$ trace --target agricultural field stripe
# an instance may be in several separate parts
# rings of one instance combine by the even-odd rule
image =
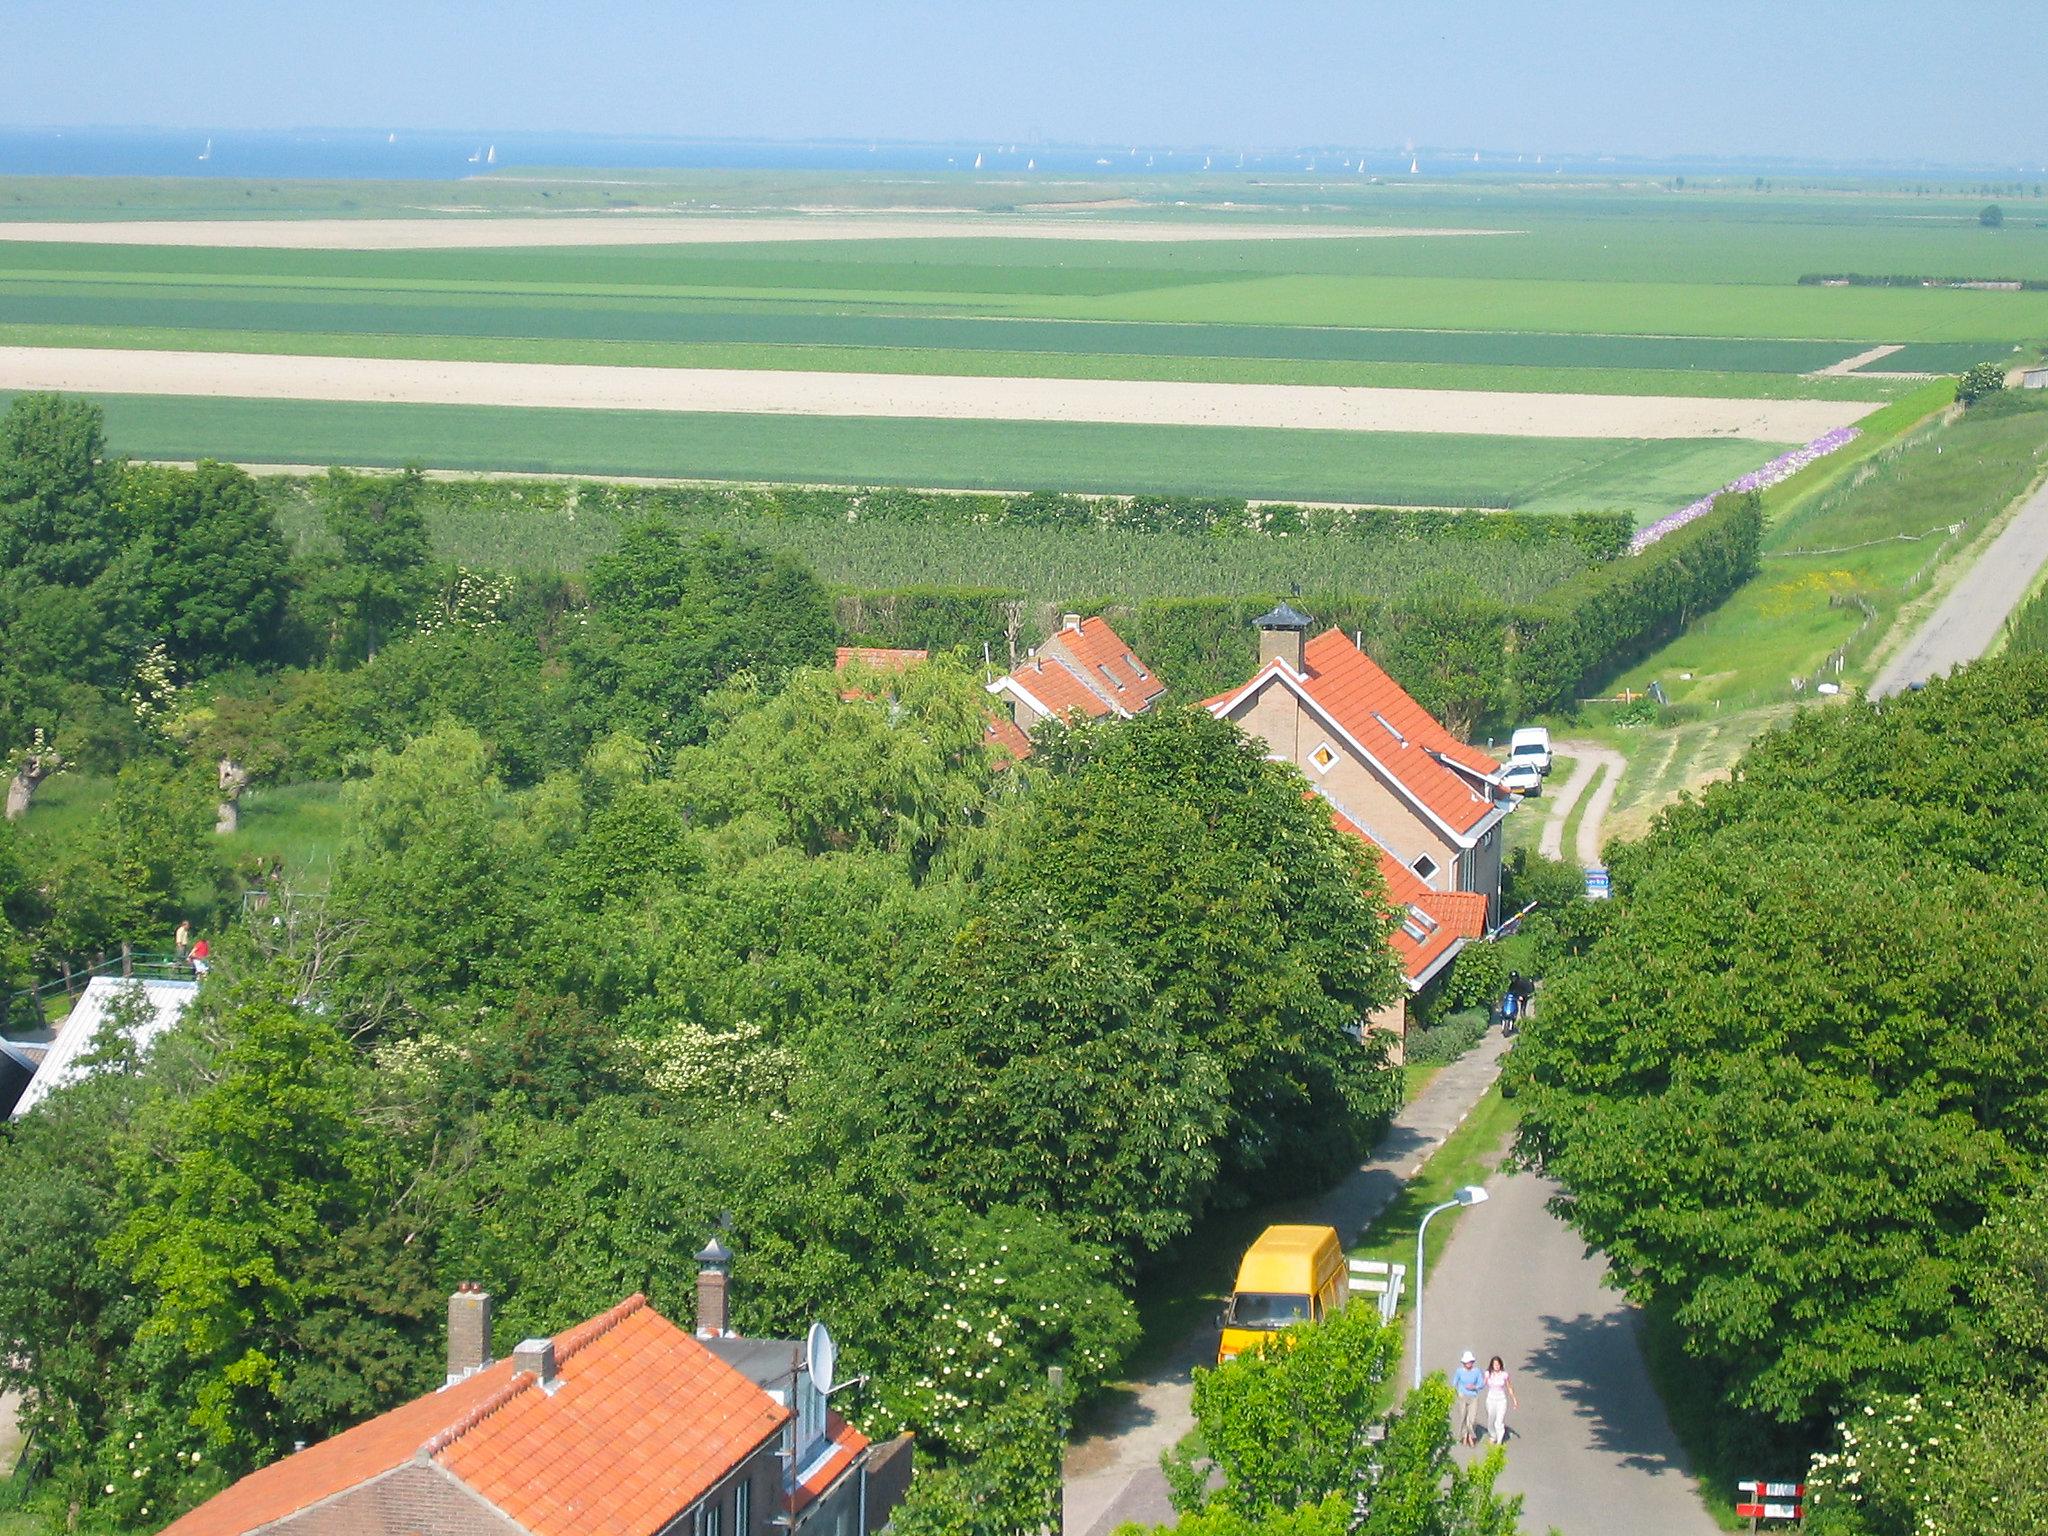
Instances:
[[[0,347],[0,390],[51,390],[64,392],[856,418],[1081,423],[1594,439],[1742,438],[1774,442],[1809,440],[1853,423],[1874,408],[1869,402],[1553,394],[1296,385],[632,367],[141,350]]]
[[[900,216],[834,215],[739,217],[598,214],[549,217],[450,217],[427,219],[147,220],[0,222],[0,241],[297,250],[409,250],[775,243],[816,241],[986,238],[1161,243],[1489,236],[1521,233],[1512,229],[1069,218],[1021,218],[1003,215]]]

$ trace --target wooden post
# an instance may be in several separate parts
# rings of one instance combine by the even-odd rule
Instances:
[[[67,956],[62,965],[64,983],[68,1000],[75,1001],[76,995],[71,964]]]
[[[125,938],[121,941],[122,975],[124,979],[132,979],[134,974],[132,940]]]

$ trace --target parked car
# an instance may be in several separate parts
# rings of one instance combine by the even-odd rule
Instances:
[[[1547,776],[1552,764],[1551,740],[1547,727],[1525,727],[1514,730],[1510,743],[1508,765],[1533,764],[1539,773]]]
[[[1514,794],[1524,796],[1540,795],[1543,782],[1542,770],[1532,761],[1511,761],[1499,775],[1500,786]]]

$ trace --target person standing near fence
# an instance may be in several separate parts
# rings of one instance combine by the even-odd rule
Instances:
[[[203,938],[192,946],[189,957],[192,968],[196,976],[203,979],[210,969],[210,946],[208,941]]]
[[[174,942],[176,959],[181,962],[185,960],[191,947],[191,926],[189,920],[181,920],[176,930]]]

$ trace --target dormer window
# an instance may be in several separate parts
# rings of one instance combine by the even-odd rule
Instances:
[[[1309,755],[1310,764],[1320,773],[1326,773],[1337,763],[1338,755],[1329,743],[1325,742],[1318,745]]]
[[[1402,930],[1410,939],[1418,943],[1424,941],[1439,925],[1419,908],[1412,905],[1406,909],[1402,924]]]
[[[1104,676],[1117,691],[1124,691],[1124,684],[1118,680],[1107,664],[1098,664],[1098,668]]]
[[[1429,855],[1425,854],[1416,858],[1410,866],[1414,873],[1426,881],[1433,879],[1439,872],[1440,866]]]

